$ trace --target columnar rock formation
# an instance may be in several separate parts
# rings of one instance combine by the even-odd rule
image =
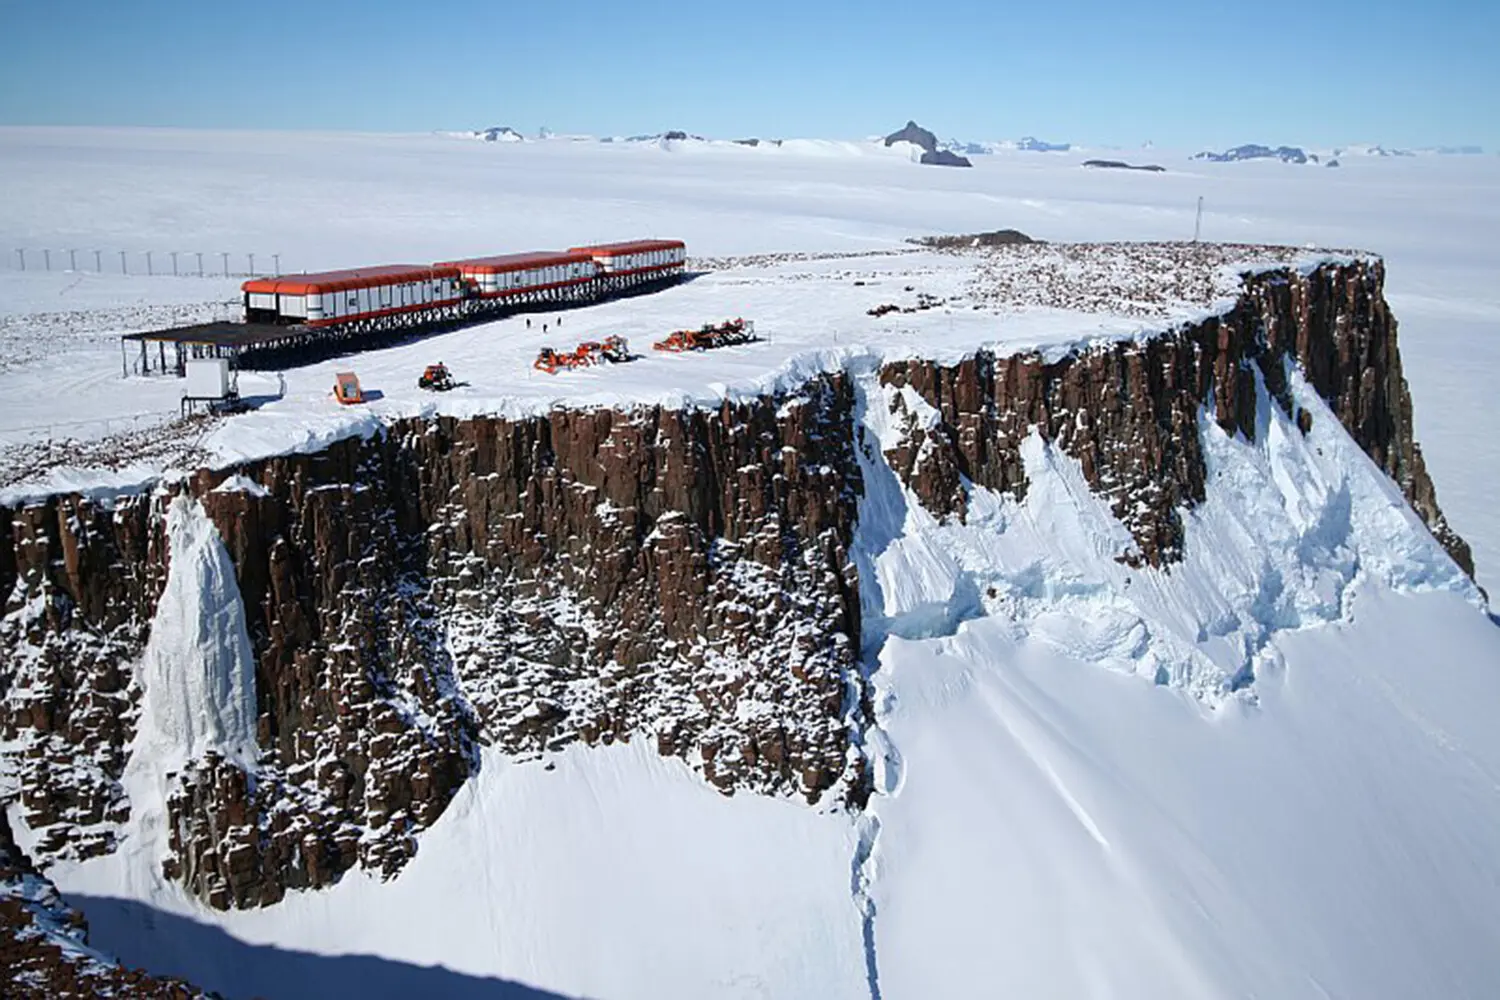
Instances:
[[[15,743],[8,777],[43,860],[111,851],[130,806],[121,781],[141,708],[138,662],[171,567],[163,513],[173,494],[188,493],[215,524],[232,561],[255,662],[258,759],[250,763],[209,751],[170,776],[165,872],[216,907],[263,906],[292,888],[324,886],[355,865],[394,874],[478,764],[481,744],[533,759],[569,745],[646,738],[721,790],[792,796],[823,807],[858,806],[869,790],[860,746],[869,715],[861,665],[858,581],[849,556],[861,492],[853,382],[841,372],[815,378],[796,392],[703,409],[562,410],[531,419],[408,419],[316,454],[280,456],[103,502],[63,495],[0,512],[0,734]],[[1372,459],[1393,478],[1457,561],[1471,571],[1467,548],[1444,523],[1411,432],[1411,411],[1377,263],[1355,262],[1301,275],[1284,269],[1248,277],[1240,302],[1224,316],[1140,342],[1110,344],[1055,360],[981,352],[957,365],[895,362],[879,373],[885,385],[909,387],[928,413],[886,457],[934,514],[964,517],[968,482],[1020,495],[1027,487],[1018,445],[1033,426],[1071,455],[1130,530],[1138,547],[1121,558],[1160,567],[1179,557],[1184,543],[1180,511],[1205,497],[1199,414],[1253,437],[1261,392],[1291,413],[1288,366],[1297,365]]]
[[[1049,362],[1035,354],[999,357],[985,350],[954,366],[918,361],[889,364],[881,374],[883,384],[913,388],[942,418],[932,427],[907,414],[912,428],[905,443],[886,457],[934,513],[964,516],[966,480],[1020,497],[1027,487],[1019,446],[1032,427],[1077,459],[1094,491],[1107,498],[1140,547],[1130,560],[1159,567],[1180,557],[1183,535],[1180,511],[1204,500],[1205,468],[1196,422],[1204,406],[1223,429],[1254,440],[1261,388],[1306,429],[1310,413],[1294,413],[1287,383],[1289,365],[1296,365],[1365,452],[1391,477],[1457,563],[1473,576],[1470,548],[1445,522],[1412,430],[1411,403],[1396,344],[1396,323],[1384,301],[1382,264],[1358,261],[1344,267],[1323,267],[1308,277],[1278,270],[1248,277],[1239,303],[1220,317],[1142,342],[1115,342]]]
[[[394,874],[476,765],[480,742],[530,756],[577,741],[606,743],[643,734],[663,753],[681,757],[718,788],[857,802],[866,792],[860,757],[850,749],[864,712],[857,689],[858,594],[848,555],[857,499],[849,380],[829,375],[796,394],[701,410],[568,411],[530,420],[402,421],[376,440],[345,439],[320,454],[276,457],[235,471],[202,472],[178,487],[200,500],[232,557],[255,657],[261,757],[251,774],[221,754],[209,753],[172,778],[169,874],[217,907],[265,905],[289,888],[325,885],[356,864]],[[63,496],[10,513],[0,583],[11,596],[0,632],[9,667],[3,721],[7,738],[22,740],[21,803],[48,857],[106,852],[128,808],[120,782],[140,694],[130,666],[139,655],[169,568],[162,527],[169,490],[98,504]]]

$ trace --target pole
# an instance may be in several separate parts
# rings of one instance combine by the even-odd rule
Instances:
[[[69,271],[77,271],[76,260],[76,250],[71,249],[68,251],[70,263]]]
[[[224,276],[227,277],[229,276],[228,266],[229,268],[228,259],[229,256],[227,252],[221,252],[222,261],[223,261]]]
[[[1201,224],[1203,204],[1203,197],[1200,195],[1197,200],[1197,211],[1193,241],[1195,243],[1199,242],[1201,231]]]
[[[201,252],[195,252],[197,261],[197,272],[199,277],[203,277],[203,256]]]
[[[172,261],[172,272],[174,276],[178,276],[178,265],[177,260],[179,252],[173,251],[170,254]]]
[[[148,276],[153,274],[152,261],[152,252],[148,250],[145,252],[145,256],[147,265]]]
[[[18,248],[16,252],[20,261],[20,268],[23,273],[26,269],[25,258],[25,252],[23,248]]]
[[[279,261],[279,253],[275,253],[273,256],[273,262],[274,270],[277,275],[281,275],[281,271]]]
[[[50,249],[44,249],[44,255],[45,269],[50,272],[51,269],[50,264]]]
[[[96,261],[96,272],[102,273],[102,251],[96,249],[94,253]]]
[[[255,275],[254,256],[255,257],[254,253],[249,253],[247,256],[249,267],[249,272],[252,277]]]
[[[126,256],[126,252],[122,249],[119,253],[122,269],[122,274],[128,274],[128,268]]]

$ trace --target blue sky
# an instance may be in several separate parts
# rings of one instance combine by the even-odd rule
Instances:
[[[1079,142],[1217,147],[1244,142],[1328,144],[1363,140],[1398,145],[1477,143],[1500,149],[1500,1],[1386,2],[1138,3],[1044,0],[1018,5],[960,0],[718,3],[647,0],[351,2],[101,0],[0,0],[0,123],[423,131],[499,124],[597,134],[630,134],[676,128],[718,137],[793,136],[856,137],[894,130],[910,116],[944,136],[972,139],[1036,137]]]

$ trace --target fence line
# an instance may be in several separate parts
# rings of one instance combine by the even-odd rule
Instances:
[[[13,248],[3,261],[4,269],[23,272],[102,273],[132,275],[193,277],[250,277],[283,274],[281,253],[177,251],[142,250],[136,251],[83,248]]]
[[[123,434],[132,434],[160,425],[169,423],[176,417],[174,413],[148,413],[108,417],[51,421],[33,425],[8,427],[0,432],[0,450],[49,443],[62,443],[79,439],[80,431],[103,430],[103,434],[85,434],[83,438],[96,440]]]

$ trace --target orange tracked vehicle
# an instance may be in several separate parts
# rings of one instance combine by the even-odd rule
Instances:
[[[628,343],[624,338],[616,335],[608,337],[603,342],[589,341],[581,342],[575,351],[557,351],[549,347],[542,347],[534,364],[535,369],[554,375],[558,370],[585,367],[605,362],[619,363],[631,360]]]
[[[754,332],[754,322],[736,318],[716,325],[708,323],[696,330],[678,330],[653,345],[656,350],[677,353],[689,351],[705,350],[754,342],[757,338]]]

